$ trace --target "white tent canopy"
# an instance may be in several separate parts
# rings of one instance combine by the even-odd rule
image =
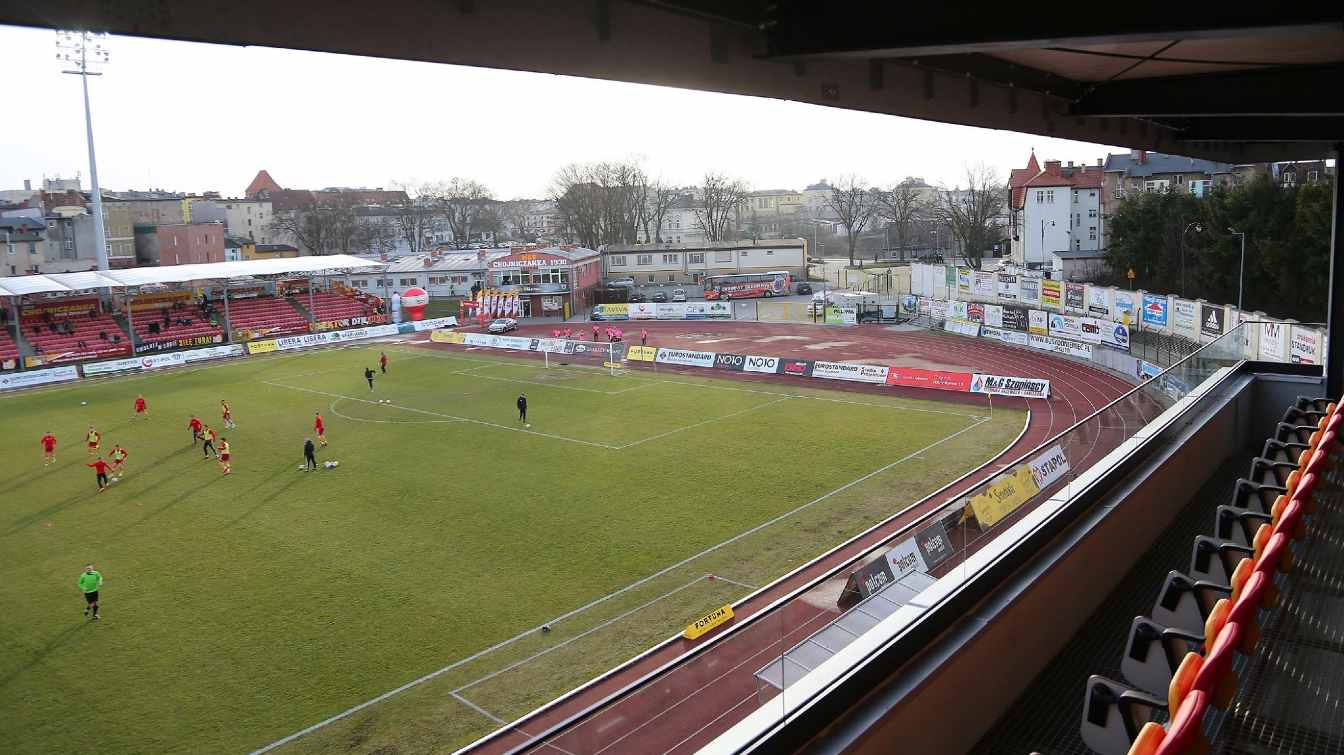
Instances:
[[[134,268],[104,271],[6,277],[0,277],[0,296],[16,296],[53,292],[73,292],[93,289],[134,287],[143,285],[215,280],[252,276],[279,275],[299,273],[326,274],[351,270],[383,267],[385,263],[375,262],[349,255],[329,255],[292,258]]]

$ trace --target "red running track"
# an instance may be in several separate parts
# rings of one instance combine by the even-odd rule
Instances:
[[[1052,398],[1042,401],[1002,400],[1001,405],[1031,408],[1030,425],[1012,446],[939,497],[914,506],[855,541],[755,593],[734,608],[736,628],[692,642],[679,639],[664,644],[630,664],[502,728],[493,737],[472,747],[472,752],[689,753],[699,749],[758,707],[755,671],[838,615],[833,602],[807,601],[804,593],[771,608],[772,604],[820,576],[857,559],[918,519],[989,477],[1011,461],[1123,395],[1134,385],[1106,371],[1070,360],[989,341],[921,331],[898,331],[878,326],[847,328],[781,323],[695,321],[638,323],[650,333],[649,345],[735,353],[751,353],[802,359],[865,360],[939,369],[957,369],[1051,380]],[[1096,462],[1161,410],[1157,403],[1136,398],[1098,416],[1071,435],[1066,451],[1072,467],[1080,470]],[[985,404],[982,396],[842,383],[826,388]],[[730,372],[733,378],[800,385],[799,378]],[[658,372],[726,376],[723,371],[657,366]],[[550,335],[549,326],[527,326],[520,335]],[[542,741],[536,736],[586,711]],[[697,656],[675,664],[699,645],[708,644]],[[626,323],[628,340],[638,338],[634,323]],[[434,343],[435,347],[460,351],[463,347]]]

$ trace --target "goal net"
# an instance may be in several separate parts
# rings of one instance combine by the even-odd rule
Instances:
[[[542,350],[546,367],[570,367],[577,366],[604,369],[614,374],[623,369],[623,364],[626,348],[623,342],[599,342],[548,339],[547,348]]]

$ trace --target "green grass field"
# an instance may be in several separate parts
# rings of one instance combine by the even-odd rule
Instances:
[[[679,630],[691,617],[745,594],[986,460],[1019,434],[1025,414],[998,410],[989,421],[973,406],[638,371],[616,376],[588,368],[552,368],[477,351],[456,354],[390,345],[391,371],[370,395],[361,373],[378,355],[374,346],[274,356],[0,396],[0,748],[7,752],[247,752],[447,665],[441,676],[288,745],[282,751],[428,752],[462,744],[513,718]],[[191,444],[186,419],[194,411],[219,431],[218,400],[230,399],[239,428],[222,432],[233,445],[234,473],[226,477]],[[90,422],[131,453],[126,479],[98,496],[81,439]],[[301,447],[320,409],[332,443],[317,458],[340,460],[339,469],[300,474]],[[103,572],[103,621],[88,622],[75,581],[86,562]],[[59,437],[58,464],[43,468],[38,440],[48,429]],[[556,623],[550,634],[527,631],[654,574],[658,575]],[[514,401],[520,389],[530,396],[530,430],[517,423]],[[131,418],[136,393],[150,401],[150,420]]]

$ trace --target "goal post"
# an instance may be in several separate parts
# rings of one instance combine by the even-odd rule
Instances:
[[[570,341],[563,352],[543,351],[545,368],[577,366],[601,368],[614,375],[622,368],[626,350],[624,342],[604,342]]]

